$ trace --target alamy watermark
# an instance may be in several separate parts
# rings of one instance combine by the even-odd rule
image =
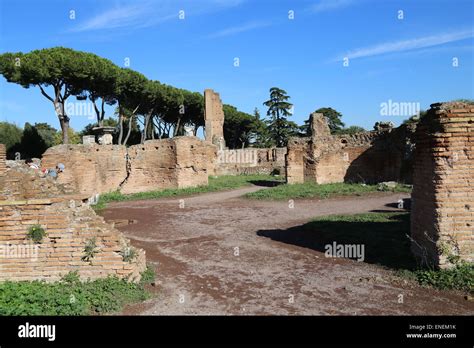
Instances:
[[[39,246],[33,243],[25,243],[21,244],[0,244],[0,258],[11,259],[30,259],[30,261],[34,262],[38,260]]]
[[[360,262],[363,262],[365,258],[365,248],[364,244],[339,244],[334,241],[332,244],[325,244],[325,256],[329,258],[329,257],[334,258],[346,258],[355,259]]]
[[[72,116],[84,116],[91,120],[95,118],[95,111],[92,103],[85,101],[78,101],[74,102],[66,101],[64,106],[64,110],[67,115]],[[56,103],[55,107],[57,114],[62,114],[62,107],[60,103]]]
[[[217,163],[224,164],[250,164],[257,165],[258,161],[258,154],[257,150],[251,149],[239,149],[235,150],[218,150]]]
[[[393,101],[390,99],[386,102],[382,102],[380,105],[380,116],[401,116],[408,117],[416,115],[419,116],[421,110],[419,102],[399,102]]]

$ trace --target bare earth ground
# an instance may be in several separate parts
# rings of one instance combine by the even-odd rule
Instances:
[[[263,187],[251,187],[231,191],[206,194],[193,197],[111,203],[103,213],[106,220],[128,219],[137,221],[119,227],[131,240],[133,245],[145,249],[148,262],[155,266],[157,277],[155,297],[145,302],[127,307],[122,314],[145,315],[243,315],[247,314],[266,315],[403,315],[407,314],[428,315],[455,314],[474,315],[474,304],[464,299],[460,293],[422,288],[415,284],[395,278],[392,272],[379,266],[347,259],[326,258],[322,252],[274,240],[262,235],[274,229],[285,229],[304,224],[314,217],[332,214],[348,214],[368,212],[372,210],[398,210],[385,206],[408,196],[404,194],[382,193],[368,196],[338,198],[323,200],[297,200],[292,210],[286,202],[257,201],[239,198],[243,194],[261,189]],[[180,199],[184,200],[184,208],[180,208]],[[403,295],[403,303],[399,303],[399,295]]]

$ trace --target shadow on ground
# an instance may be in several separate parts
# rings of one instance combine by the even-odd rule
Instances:
[[[257,186],[268,187],[273,187],[278,186],[284,184],[284,182],[283,181],[269,180],[251,180],[250,183]]]
[[[395,269],[415,269],[416,263],[410,251],[410,241],[405,234],[409,234],[409,213],[396,213],[392,213],[376,222],[370,221],[333,221],[329,219],[321,219],[287,229],[260,230],[256,232],[258,236],[266,237],[279,242],[290,244],[326,253],[326,245],[332,245],[334,241],[338,244],[364,244],[365,257],[364,262],[380,265]]]

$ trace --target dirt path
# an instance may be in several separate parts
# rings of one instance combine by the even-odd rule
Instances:
[[[398,210],[386,206],[408,196],[404,194],[379,194],[362,197],[351,197],[323,200],[296,200],[292,209],[287,202],[270,202],[242,199],[240,195],[263,188],[251,187],[231,191],[206,194],[193,197],[113,203],[103,213],[106,220],[125,219],[136,220],[136,223],[119,227],[132,241],[133,245],[146,249],[148,263],[155,265],[157,276],[157,297],[140,304],[127,307],[123,314],[164,315],[201,314],[319,315],[412,314],[474,314],[474,304],[465,300],[458,293],[437,291],[419,287],[411,283],[395,281],[392,272],[378,266],[346,259],[326,258],[323,252],[273,240],[267,237],[274,229],[283,230],[306,223],[313,217],[332,214],[360,213],[375,210]]]

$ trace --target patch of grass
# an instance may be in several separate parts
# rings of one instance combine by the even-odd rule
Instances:
[[[149,294],[145,289],[145,284],[155,277],[151,274],[152,270],[148,269],[142,274],[142,280],[138,283],[132,283],[116,277],[109,277],[92,281],[80,282],[78,274],[73,271],[57,282],[51,283],[40,281],[4,282],[0,283],[0,315],[82,315],[101,314],[120,311],[126,303],[140,302],[149,298]]]
[[[143,192],[126,195],[117,191],[101,195],[98,204],[92,207],[97,211],[104,209],[108,202],[150,199],[185,196],[204,193],[228,190],[239,188],[244,186],[248,186],[254,183],[258,184],[269,183],[277,183],[279,179],[276,177],[269,175],[245,175],[229,176],[217,176],[219,177],[210,176],[208,186],[200,186],[191,188],[171,189],[167,189]]]
[[[300,184],[286,184],[273,187],[269,189],[246,194],[244,197],[256,199],[279,200],[310,198],[316,198],[323,199],[336,196],[361,195],[376,192],[378,192],[378,185],[368,185],[344,183],[323,184],[309,183],[304,183]],[[411,188],[406,185],[399,184],[388,191],[393,192],[411,192]]]
[[[441,269],[437,270],[431,269],[419,269],[412,271],[406,270],[398,273],[399,276],[417,281],[420,284],[424,286],[430,286],[439,289],[454,289],[472,293],[474,292],[474,264],[465,262],[461,262],[450,269]]]

